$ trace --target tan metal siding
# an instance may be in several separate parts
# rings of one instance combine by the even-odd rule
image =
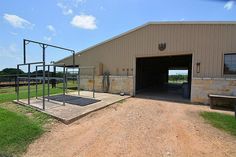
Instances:
[[[117,69],[119,69],[119,75],[127,75],[126,70],[129,69],[129,73],[134,66],[135,57],[159,56],[189,54],[193,54],[193,77],[205,77],[218,78],[223,77],[222,72],[223,62],[223,54],[227,52],[236,52],[236,25],[232,24],[160,24],[162,25],[155,24],[151,24],[132,32],[118,38],[97,46],[86,51],[76,58],[76,64],[83,66],[89,66],[93,65],[98,67],[99,63],[103,64],[104,71],[110,71],[112,75],[117,75]],[[162,42],[166,42],[167,46],[166,50],[161,53],[158,49],[158,43]],[[197,62],[201,62],[201,72],[196,74],[196,68],[195,66]],[[64,63],[71,64],[71,58],[63,60]],[[121,70],[125,68],[125,72]]]

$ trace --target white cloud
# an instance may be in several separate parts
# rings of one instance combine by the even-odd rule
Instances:
[[[48,30],[49,30],[53,32],[55,32],[56,31],[54,27],[51,25],[49,25],[47,26]]]
[[[51,32],[52,32],[55,37],[56,34],[56,29],[51,25],[47,25],[47,29]]]
[[[10,34],[15,36],[19,34],[15,32],[10,32]]]
[[[52,37],[48,36],[44,36],[44,38],[43,39],[48,42],[50,42],[52,39]]]
[[[65,15],[69,15],[73,14],[73,10],[66,5],[64,5],[64,4],[59,2],[58,4],[57,2],[57,6],[62,9],[62,13]]]
[[[66,15],[73,14],[73,10],[71,9],[69,9],[65,12],[63,13]]]
[[[226,2],[225,6],[224,4],[224,9],[229,10],[231,10],[233,7],[235,3],[236,2],[232,0],[228,0],[230,1]]]
[[[56,36],[56,28],[55,30],[54,26],[50,25],[47,25],[46,27],[52,34],[48,36],[44,36],[43,39],[44,40],[48,42],[51,42],[53,38],[53,36]]]
[[[10,14],[4,14],[3,18],[10,24],[14,27],[17,28],[32,28],[33,26],[33,24],[28,21],[27,20],[16,15]]]
[[[99,9],[102,11],[104,11],[106,9],[102,6],[101,5]]]
[[[182,18],[178,21],[185,21],[185,18]]]
[[[85,15],[81,14],[83,15],[78,15],[74,16],[71,22],[72,25],[79,28],[93,30],[97,28],[96,22],[96,18],[94,16],[90,15]]]

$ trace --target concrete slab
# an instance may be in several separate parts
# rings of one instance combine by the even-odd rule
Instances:
[[[180,91],[180,89],[163,89],[155,87],[151,87],[140,91],[136,93],[136,97],[141,98],[151,99],[158,100],[162,100],[175,102],[186,103],[191,103],[190,100],[191,99],[185,98],[183,96],[182,91]]]
[[[95,99],[92,98],[92,92],[86,91],[81,91],[79,97],[77,93],[77,92],[67,94],[74,97],[72,98],[78,97],[78,99],[83,98],[88,99],[95,100],[94,103],[83,105],[66,103],[64,107],[63,103],[60,101],[51,100],[49,101],[45,100],[45,110],[42,110],[42,99],[31,98],[31,102],[30,106],[36,108],[38,111],[43,112],[51,116],[52,116],[66,124],[69,124],[90,113],[97,110],[101,109],[119,101],[129,98],[131,96],[121,96],[116,94],[102,93],[96,93],[95,95]],[[25,99],[18,101],[13,101],[19,104],[27,106],[28,100],[26,99]]]

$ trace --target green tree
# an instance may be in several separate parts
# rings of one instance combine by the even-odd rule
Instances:
[[[1,71],[0,72],[1,75],[16,75],[17,73],[17,69],[15,68],[6,68]],[[25,74],[20,68],[18,71],[19,74]]]

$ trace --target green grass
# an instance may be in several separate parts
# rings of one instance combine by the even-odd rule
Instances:
[[[121,104],[127,101],[125,100],[127,99],[124,99],[119,101],[116,103],[121,103]]]
[[[0,88],[0,103],[7,102],[11,101],[16,100],[17,95],[16,97],[15,87],[3,87],[5,88]],[[19,99],[24,99],[28,98],[28,87],[26,86],[20,86],[19,89],[20,93],[19,97],[21,98]],[[50,89],[50,94],[58,94],[63,92],[62,87],[62,83],[58,84],[57,88],[51,88],[51,86],[49,87]],[[31,89],[30,96],[31,97],[36,97],[36,87],[35,85],[31,85],[30,91]],[[38,96],[42,96],[42,85],[38,85]],[[72,87],[76,87],[76,80],[74,84],[71,80],[68,84],[68,88]],[[45,93],[47,96],[48,91],[47,84],[45,87]]]
[[[209,123],[215,127],[225,131],[231,134],[236,136],[236,120],[234,116],[226,114],[213,112],[201,112],[200,115]]]
[[[188,81],[186,80],[168,80],[168,83],[171,84],[182,84]]]
[[[16,100],[16,95],[14,87],[6,87],[4,88],[0,88],[0,157],[13,156],[20,156],[24,152],[25,152],[29,144],[36,139],[45,132],[48,128],[46,127],[49,123],[55,121],[47,115],[43,113],[39,112],[34,109],[29,107],[25,107],[18,105],[14,104],[9,101]],[[20,99],[24,99],[28,97],[28,86],[20,86]],[[57,88],[50,88],[50,94],[57,94],[63,92],[62,87],[62,83],[59,83]],[[31,97],[36,97],[36,92],[35,85],[31,85]],[[42,85],[38,85],[38,96],[42,96]],[[76,87],[76,81],[74,84],[72,81],[68,83],[68,88]],[[46,84],[45,94],[47,94],[47,86]],[[71,90],[67,90],[70,92]]]
[[[29,144],[36,139],[42,135],[47,129],[44,125],[54,120],[45,114],[38,112],[32,108],[16,105],[12,103],[3,103],[1,104],[0,105],[0,156],[19,156],[24,152],[25,152]]]

